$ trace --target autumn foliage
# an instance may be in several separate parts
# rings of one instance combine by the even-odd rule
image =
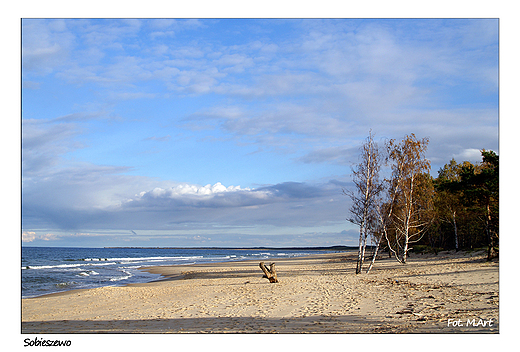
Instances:
[[[459,164],[453,159],[438,171],[436,179],[430,175],[430,162],[426,157],[427,147],[429,142],[427,138],[419,139],[413,134],[405,136],[402,141],[388,140],[380,150],[371,133],[361,148],[360,162],[353,166],[353,190],[344,190],[352,199],[349,221],[360,226],[359,249],[356,273],[360,273],[365,259],[367,244],[370,240],[375,249],[373,253],[369,271],[380,249],[386,251],[397,260],[404,264],[410,251],[430,250],[436,253],[441,249],[465,250],[486,247],[489,260],[498,255],[499,193],[499,158],[495,152],[482,150],[482,163],[475,164],[465,161]],[[388,170],[386,179],[379,176],[384,166]]]

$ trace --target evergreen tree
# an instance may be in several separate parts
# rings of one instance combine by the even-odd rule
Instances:
[[[485,231],[488,250],[488,260],[491,260],[496,254],[498,242],[499,202],[499,157],[495,152],[483,150],[481,152],[483,160],[481,165],[477,168],[470,164],[462,167],[460,186],[463,191],[465,204],[471,208],[483,222]]]

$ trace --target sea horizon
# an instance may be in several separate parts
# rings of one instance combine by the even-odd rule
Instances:
[[[283,247],[255,246],[246,246],[242,247],[234,246],[230,247],[226,246],[155,246],[109,246],[97,247],[75,246],[44,246],[22,245],[21,248],[73,248],[96,249],[113,249],[117,248],[136,249],[209,249],[249,250],[261,250],[265,249],[280,250],[298,250],[302,249],[319,250],[355,250],[359,248],[356,246],[346,246],[342,245],[324,246],[297,246]],[[367,245],[367,249],[372,246]]]

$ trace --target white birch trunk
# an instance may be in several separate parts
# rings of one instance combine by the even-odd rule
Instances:
[[[372,259],[368,268],[366,272],[368,274],[370,271],[376,259],[378,252],[379,246],[382,238],[382,234],[377,241],[376,246]]]
[[[362,250],[363,244],[362,246],[363,236],[363,225],[360,225],[360,232],[359,243],[358,256],[356,268],[356,274],[358,274],[361,272],[362,260]]]
[[[454,230],[455,242],[455,248],[457,252],[459,249],[458,235],[457,230],[456,217],[456,213],[454,210],[452,214]]]

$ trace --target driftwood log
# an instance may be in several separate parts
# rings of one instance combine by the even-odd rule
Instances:
[[[275,263],[271,263],[269,266],[269,270],[265,265],[264,262],[260,262],[259,267],[260,265],[260,267],[264,273],[266,278],[268,279],[270,283],[276,283],[278,282],[275,267]]]

